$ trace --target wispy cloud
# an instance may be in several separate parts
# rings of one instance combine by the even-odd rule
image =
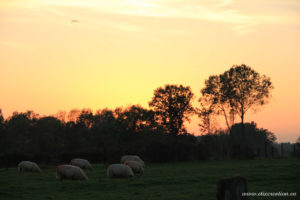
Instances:
[[[300,14],[296,15],[292,15],[284,9],[283,5],[289,7],[293,6],[300,11],[300,4],[296,1],[292,0],[268,1],[268,4],[264,4],[260,1],[252,1],[240,3],[239,1],[225,0],[192,0],[188,1],[184,0],[173,1],[167,0],[132,0],[122,1],[118,0],[104,1],[96,1],[92,0],[82,1],[52,1],[47,2],[51,5],[83,7],[88,7],[103,12],[119,14],[139,16],[158,17],[178,18],[202,20],[206,20],[227,23],[232,25],[233,30],[241,34],[248,33],[256,30],[257,27],[262,24],[300,24]],[[262,5],[269,5],[268,9],[264,9],[265,12],[256,12],[256,10],[261,10]],[[252,9],[249,13],[248,6],[252,7]]]
[[[30,3],[25,4],[23,0],[21,5],[29,7],[36,6],[36,8],[41,7],[47,7],[53,11],[68,14],[73,14],[69,8],[75,8],[90,9],[96,12],[115,14],[124,15],[150,17],[177,18],[209,21],[229,24],[236,33],[241,34],[249,33],[255,31],[260,25],[271,24],[293,24],[300,25],[300,5],[299,1],[293,0],[267,0],[265,3],[257,0],[247,1],[225,0],[148,0],[111,0],[109,1],[103,0],[34,0]],[[135,25],[120,26],[119,22],[114,21],[115,25],[111,22],[106,24],[124,29],[137,32],[138,27],[134,27]],[[16,3],[12,5],[16,6]]]
[[[225,0],[218,6],[220,7],[224,7],[232,2],[230,1],[232,0]]]

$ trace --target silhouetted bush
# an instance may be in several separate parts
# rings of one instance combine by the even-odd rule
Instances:
[[[120,162],[120,157],[125,154],[135,154],[139,155],[147,162],[160,162],[195,159],[197,152],[196,137],[187,133],[175,136],[164,132],[164,128],[156,123],[153,111],[145,109],[139,106],[134,106],[124,109],[119,108],[113,111],[106,109],[99,111],[94,115],[90,110],[85,109],[80,112],[71,112],[79,115],[76,117],[70,116],[74,121],[65,122],[51,116],[41,117],[30,111],[23,113],[15,113],[9,118],[3,122],[5,129],[1,129],[1,139],[0,143],[5,146],[0,156],[2,166],[16,166],[19,161],[26,160],[30,160],[44,164],[50,164],[69,163],[72,158],[84,158],[94,163],[116,163]]]
[[[124,109],[118,108],[115,110],[104,109],[93,114],[90,110],[84,109],[76,117],[70,116],[75,121],[63,122],[52,116],[45,117],[41,117],[30,111],[23,113],[15,113],[10,118],[1,121],[0,150],[0,163],[1,167],[16,166],[21,160],[31,160],[38,163],[45,164],[52,164],[69,163],[72,158],[84,158],[93,163],[119,163],[121,155],[128,154],[135,154],[141,156],[146,162],[162,162],[183,161],[199,159],[250,159],[258,157],[272,157],[279,152],[273,143],[275,139],[274,134],[264,129],[258,129],[255,123],[245,123],[245,133],[242,133],[240,124],[235,124],[231,127],[232,133],[221,131],[197,137],[187,133],[184,128],[182,133],[177,135],[165,132],[165,128],[157,123],[153,111],[145,109],[139,106],[134,106]],[[295,153],[299,147],[295,146]]]
[[[228,158],[237,159],[252,159],[258,157],[272,157],[276,154],[273,144],[276,138],[275,138],[274,134],[265,129],[258,129],[256,123],[252,122],[250,123],[244,123],[244,133],[242,132],[242,128],[241,124],[234,124],[231,128],[231,133],[227,132],[217,132],[213,134],[209,134],[198,137],[199,142],[198,145],[198,159],[224,159]]]

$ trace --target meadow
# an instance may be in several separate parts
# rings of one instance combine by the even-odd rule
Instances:
[[[300,159],[290,158],[284,158],[280,159],[235,160],[219,161],[202,161],[188,162],[166,163],[146,163],[146,167],[144,175],[130,179],[113,179],[111,180],[106,177],[106,166],[102,164],[94,164],[94,171],[86,171],[89,178],[87,182],[73,181],[60,181],[56,179],[55,174],[56,166],[42,166],[42,173],[19,173],[16,168],[0,169],[0,200],[17,200],[24,199],[33,200],[70,199],[74,200],[78,199],[102,199],[107,200],[114,199],[123,200],[127,199],[134,200],[195,200],[212,200],[216,199],[217,183],[219,179],[238,175],[243,176],[247,179],[249,192],[297,192],[297,197],[253,197],[249,199],[300,199]]]

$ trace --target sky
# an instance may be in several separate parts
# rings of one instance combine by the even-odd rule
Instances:
[[[191,88],[195,95],[194,106],[200,106],[197,102],[205,80],[211,75],[221,74],[232,66],[244,63],[260,73],[269,76],[274,86],[271,101],[257,112],[246,113],[246,122],[255,121],[259,127],[272,131],[280,142],[295,142],[300,135],[300,57],[300,0],[121,0],[0,0],[0,107],[5,117],[11,116],[14,111],[23,112],[31,110],[43,115],[53,114],[60,110],[90,108],[94,110],[139,104],[147,108],[155,89],[166,84],[182,84]],[[198,118],[194,115],[191,122],[186,124],[189,131],[199,136]]]

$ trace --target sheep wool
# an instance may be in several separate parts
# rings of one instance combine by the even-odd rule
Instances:
[[[56,170],[56,178],[62,180],[66,179],[73,180],[84,180],[82,181],[88,180],[88,178],[84,171],[79,167],[78,166],[68,165],[59,165]]]
[[[120,161],[122,161],[120,162],[124,164],[126,161],[136,161],[141,163],[144,168],[145,166],[144,162],[139,156],[135,155],[126,155],[122,156],[122,157]]]
[[[144,172],[144,168],[140,162],[134,161],[126,161],[125,164],[126,165],[130,167],[134,173],[134,174],[138,174],[142,175]]]
[[[18,168],[19,172],[41,172],[41,170],[38,165],[34,162],[28,161],[23,161],[18,164]]]
[[[122,164],[114,164],[110,165],[107,169],[107,174],[108,178],[126,178],[133,177],[134,175],[133,171],[132,170],[129,166]]]
[[[70,163],[72,165],[80,167],[82,169],[86,169],[93,170],[93,169],[89,161],[85,159],[75,158],[76,159],[72,159]]]

